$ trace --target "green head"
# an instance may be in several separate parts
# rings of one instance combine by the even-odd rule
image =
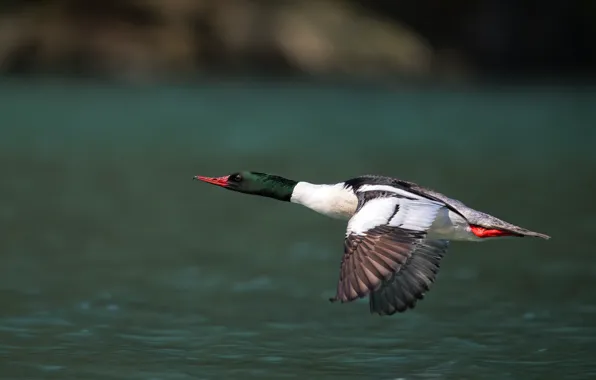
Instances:
[[[225,188],[229,190],[250,194],[269,197],[284,201],[290,201],[294,188],[298,182],[275,175],[263,173],[246,171],[243,171],[220,177],[213,177],[195,176],[193,179],[199,180]]]

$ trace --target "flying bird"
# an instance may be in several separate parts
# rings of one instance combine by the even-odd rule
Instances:
[[[337,219],[348,220],[336,294],[330,301],[350,302],[360,298],[369,297],[370,312],[382,315],[390,315],[413,308],[431,287],[438,273],[441,261],[448,249],[450,241],[481,241],[491,238],[530,236],[549,240],[548,235],[528,230],[466,206],[461,202],[435,191],[404,180],[384,176],[366,175],[333,184],[316,184],[288,179],[277,175],[246,171],[220,177],[196,176],[192,178],[233,191],[272,198],[302,205],[319,213]]]

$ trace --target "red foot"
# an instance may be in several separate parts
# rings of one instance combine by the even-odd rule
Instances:
[[[496,229],[488,229],[478,226],[472,225],[470,226],[472,233],[473,233],[478,237],[483,238],[496,237],[509,236],[513,236],[514,234],[510,232]]]

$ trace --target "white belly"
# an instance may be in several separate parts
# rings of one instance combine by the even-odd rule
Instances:
[[[460,215],[444,207],[439,213],[430,228],[427,236],[431,239],[441,239],[467,241],[479,241],[482,240],[471,232],[468,222]]]

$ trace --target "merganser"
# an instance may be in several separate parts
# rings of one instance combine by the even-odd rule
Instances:
[[[382,315],[390,315],[414,308],[418,300],[422,299],[435,280],[441,261],[449,246],[449,241],[481,241],[488,238],[530,236],[549,240],[550,236],[522,228],[466,206],[461,202],[411,182],[384,176],[365,175],[334,184],[314,184],[302,181],[297,181],[266,173],[245,171],[219,177],[196,176],[192,178],[234,191],[267,197],[299,204],[332,218],[348,220],[336,294],[330,301],[343,303],[369,296],[370,312]]]

